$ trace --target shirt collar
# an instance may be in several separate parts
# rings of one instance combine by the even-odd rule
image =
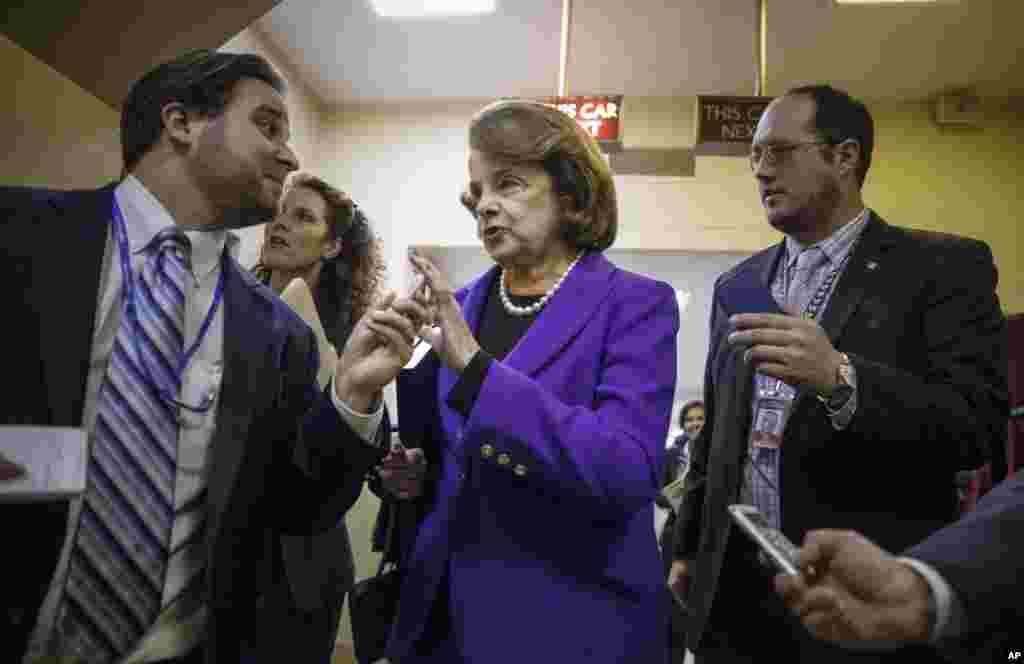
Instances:
[[[850,248],[861,232],[866,223],[870,210],[865,207],[856,217],[836,230],[828,237],[814,244],[804,247],[792,237],[786,235],[786,254],[787,266],[790,268],[794,267],[798,257],[802,252],[815,247],[820,249],[831,263],[841,259]]]
[[[135,254],[146,248],[160,230],[174,225],[174,220],[168,211],[156,197],[134,176],[128,175],[119,183],[114,192],[125,223],[127,237],[131,253]]]
[[[208,274],[217,267],[222,253],[226,250],[229,256],[237,259],[240,240],[236,234],[227,230],[217,230],[213,231],[187,231],[186,235],[190,240],[192,248],[192,272],[200,279]]]
[[[127,175],[115,189],[115,195],[125,221],[130,251],[134,254],[144,250],[160,230],[174,225],[175,221],[168,210],[140,180],[132,175]],[[185,231],[191,243],[191,270],[195,276],[201,279],[217,266],[220,256],[226,249],[231,256],[237,258],[239,247],[239,239],[235,233],[222,229],[210,231]]]

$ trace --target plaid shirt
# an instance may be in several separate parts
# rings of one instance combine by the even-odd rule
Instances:
[[[749,443],[749,454],[745,466],[745,479],[740,498],[741,502],[756,506],[773,526],[781,529],[781,497],[778,491],[782,448],[755,446],[753,418],[772,380],[757,371],[754,378],[755,386],[751,412],[751,431]],[[833,269],[842,266],[864,228],[869,212],[866,208],[851,222],[844,225],[825,240],[806,248],[790,237],[786,237],[786,254],[773,279],[772,294],[780,306],[787,303],[786,285],[793,283],[793,275],[800,253],[815,247],[821,250],[827,258],[806,279],[802,288],[812,294],[820,289]],[[780,431],[784,431],[790,413],[794,391],[783,386],[781,397],[790,403],[781,413]],[[845,408],[832,418],[834,427],[841,430],[849,422],[855,402],[850,409]],[[817,314],[818,320],[823,315],[840,275],[837,274]]]

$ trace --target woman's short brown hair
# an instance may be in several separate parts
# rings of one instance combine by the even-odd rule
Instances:
[[[613,245],[617,232],[617,201],[615,187],[609,167],[596,142],[573,118],[551,105],[525,100],[503,100],[490,104],[477,112],[469,125],[469,147],[492,157],[514,162],[539,164],[551,178],[558,197],[569,196],[572,201],[572,209],[564,211],[562,230],[564,239],[575,248],[601,251]],[[467,190],[461,195],[461,202],[474,216],[478,200]]]

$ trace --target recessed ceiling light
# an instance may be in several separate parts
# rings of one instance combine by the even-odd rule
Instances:
[[[431,16],[448,16],[493,13],[496,9],[496,0],[371,0],[371,4],[378,15],[393,18],[405,18]]]

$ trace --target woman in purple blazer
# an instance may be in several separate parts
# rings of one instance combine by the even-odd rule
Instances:
[[[616,194],[610,171],[594,140],[564,113],[544,104],[505,100],[485,107],[473,118],[469,131],[469,182],[461,200],[476,220],[478,236],[496,265],[458,293],[428,259],[413,252],[410,257],[436,315],[434,328],[423,328],[434,350],[398,378],[398,405],[401,439],[406,448],[421,448],[430,472],[405,505],[420,514],[412,532],[400,536],[404,574],[398,611],[388,646],[388,659],[399,664],[422,662],[508,664],[537,662],[662,664],[667,658],[667,597],[653,525],[653,500],[658,491],[676,378],[677,302],[670,286],[617,268],[601,254],[615,239],[617,228]],[[390,462],[385,486],[397,492],[403,476]]]

